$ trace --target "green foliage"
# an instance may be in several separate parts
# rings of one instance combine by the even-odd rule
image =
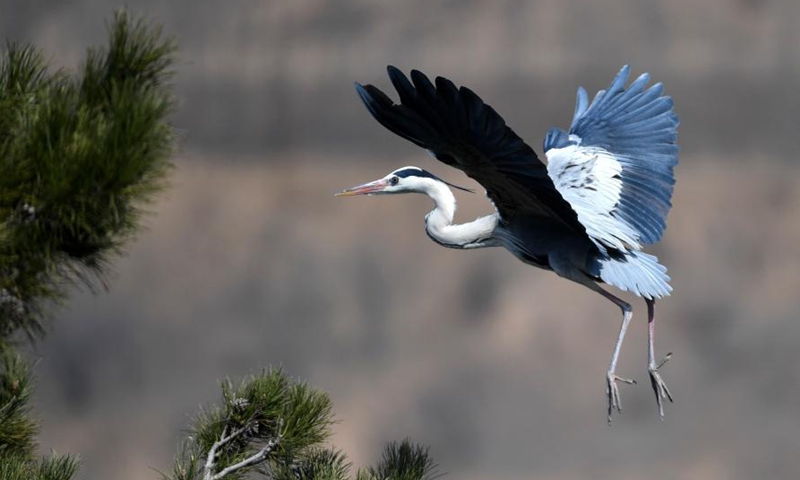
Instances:
[[[380,462],[375,466],[359,472],[357,480],[381,480],[385,479],[400,480],[432,480],[440,476],[437,470],[437,466],[429,457],[427,448],[411,444],[407,439],[399,444],[393,442],[386,446]]]
[[[38,426],[29,416],[29,403],[31,392],[31,374],[26,362],[8,347],[0,344],[0,480],[69,480],[76,474],[78,466],[78,461],[69,455],[59,456],[54,454],[40,459],[34,459],[36,445],[35,436],[38,432]]]
[[[294,380],[278,369],[269,369],[247,379],[236,387],[229,379],[222,383],[222,405],[201,412],[181,452],[176,458],[172,473],[162,475],[167,480],[226,480],[250,478],[254,475],[275,480],[346,480],[350,478],[351,466],[344,453],[322,446],[328,439],[333,421],[330,398],[326,394]],[[405,441],[400,444],[392,443],[386,447],[382,460],[374,467],[358,471],[356,480],[431,480],[436,478],[436,465],[429,459],[427,449]]]
[[[78,468],[78,461],[72,457],[67,455],[59,455],[53,454],[50,456],[44,457],[38,461],[30,461],[15,457],[4,457],[2,462],[0,462],[0,480],[70,480],[76,475]]]
[[[109,47],[102,49],[90,49],[84,66],[76,79],[62,72],[49,73],[41,53],[32,47],[9,44],[0,57],[0,339],[20,329],[31,335],[42,334],[45,308],[63,297],[66,287],[76,283],[91,284],[104,273],[110,259],[137,230],[144,206],[163,185],[174,143],[173,129],[166,119],[175,105],[169,83],[176,45],[170,40],[164,39],[159,28],[131,18],[124,12],[118,12],[109,26]]]
[[[276,468],[272,476],[276,480],[344,480],[348,479],[351,466],[344,454],[335,450],[320,448],[313,448],[304,455],[296,459],[294,464],[283,464]]]
[[[238,474],[232,474],[229,478],[236,478],[248,471],[257,471],[291,463],[295,457],[302,458],[310,452],[310,448],[324,441],[329,435],[332,422],[331,403],[327,394],[312,389],[306,384],[293,381],[280,370],[270,369],[253,376],[236,386],[229,380],[222,383],[222,405],[203,412],[199,415],[188,444],[176,464],[173,475],[175,479],[201,478],[209,452],[215,449],[213,474],[219,472],[230,466],[252,457],[270,444],[274,443],[263,460],[241,469]],[[220,444],[224,438],[230,438],[228,442]]]
[[[34,438],[38,431],[37,425],[29,416],[29,403],[31,392],[31,379],[29,369],[26,362],[9,348],[4,346],[0,346],[0,399],[0,456],[5,457],[30,458],[34,453],[36,445]]]

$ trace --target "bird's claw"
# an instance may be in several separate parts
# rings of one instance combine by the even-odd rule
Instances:
[[[660,417],[663,421],[664,416],[663,401],[667,398],[672,404],[673,398],[670,391],[661,377],[658,371],[671,357],[673,353],[669,353],[664,358],[657,366],[653,362],[649,365],[648,369],[650,376],[651,384],[656,397]]]
[[[611,424],[613,412],[616,409],[618,413],[622,414],[622,408],[620,395],[617,381],[632,385],[637,383],[635,380],[619,377],[612,372],[608,372],[607,377],[607,387],[608,409],[608,423]]]
[[[667,363],[672,357],[673,353],[671,352],[669,352],[661,361],[656,368],[656,370],[660,369],[663,365]]]

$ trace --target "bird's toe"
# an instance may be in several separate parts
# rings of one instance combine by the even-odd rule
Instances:
[[[648,369],[650,375],[651,385],[655,394],[660,416],[663,420],[664,414],[663,403],[666,398],[672,403],[674,401],[671,393],[669,389],[659,373],[658,370],[669,358],[669,354],[658,366],[651,364]]]
[[[612,417],[615,409],[620,415],[622,412],[621,397],[619,391],[618,381],[628,384],[636,384],[635,380],[620,377],[612,372],[607,372],[606,385],[608,404],[608,423],[612,424]]]

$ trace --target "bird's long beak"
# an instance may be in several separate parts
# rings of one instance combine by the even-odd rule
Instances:
[[[335,196],[344,196],[367,195],[378,193],[388,186],[388,182],[384,179],[380,179],[375,181],[349,188],[335,194]]]

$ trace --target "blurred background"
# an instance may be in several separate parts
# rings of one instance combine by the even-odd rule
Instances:
[[[599,3],[574,0],[398,2],[368,0],[192,1],[127,0],[126,7],[160,22],[182,47],[174,82],[181,106],[173,119],[182,135],[171,187],[152,208],[147,229],[117,265],[108,293],[75,295],[39,348],[37,413],[43,420],[42,448],[82,454],[81,479],[156,479],[154,468],[166,470],[197,409],[218,399],[218,380],[277,365],[331,393],[339,421],[333,440],[358,466],[373,462],[386,441],[407,437],[427,445],[448,479],[549,479],[596,478],[711,479],[796,478],[800,475],[800,358],[800,170],[796,150],[800,119],[800,2],[789,0],[617,0]],[[402,165],[419,165],[457,184],[476,185],[372,121],[353,91],[353,80],[389,88],[384,68],[388,64],[447,77],[478,92],[538,151],[547,128],[570,124],[576,87],[605,88],[623,63],[664,82],[681,118],[681,161],[668,230],[661,244],[652,249],[670,269],[675,294],[658,304],[657,353],[675,353],[662,372],[676,399],[660,422],[646,372],[645,303],[633,298],[635,318],[622,352],[619,374],[640,380],[637,386],[621,386],[625,412],[610,429],[605,422],[604,376],[620,320],[618,310],[603,298],[553,275],[524,265],[500,249],[464,252],[440,248],[425,236],[422,218],[432,205],[422,196],[333,199],[333,191],[379,177]],[[89,45],[105,45],[104,22],[121,3],[98,0],[0,1],[0,37],[37,44],[58,68],[77,69]],[[459,195],[461,222],[492,210],[483,195]]]

